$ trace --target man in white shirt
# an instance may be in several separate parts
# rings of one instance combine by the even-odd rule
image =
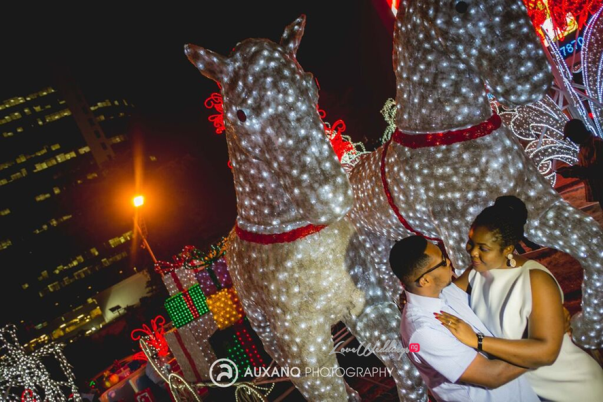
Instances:
[[[471,402],[507,402],[518,401],[539,402],[538,398],[525,378],[519,377],[528,370],[500,360],[490,360],[484,355],[458,341],[435,317],[442,312],[447,312],[461,318],[472,327],[479,335],[492,336],[470,308],[467,294],[452,283],[452,269],[449,261],[442,253],[439,248],[420,236],[412,236],[396,242],[390,253],[390,266],[404,285],[407,302],[403,312],[401,328],[401,334],[404,346],[410,349],[409,358],[417,368],[430,391],[438,401]]]

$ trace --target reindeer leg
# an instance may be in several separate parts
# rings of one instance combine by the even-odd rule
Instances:
[[[271,325],[260,307],[248,298],[242,298],[243,307],[252,327],[261,340],[265,350],[281,368],[289,367],[290,373],[298,376],[290,376],[291,381],[308,401],[360,401],[358,394],[344,382],[343,377],[321,375],[321,368],[323,374],[333,372],[333,368],[339,367],[335,356],[328,353],[333,349],[330,327],[321,317],[305,318],[303,322],[312,323],[305,328],[303,333],[293,333],[290,326],[281,325],[290,321],[285,317],[275,318],[274,322],[279,324]],[[277,327],[276,331],[272,327]]]
[[[529,238],[537,243],[572,255],[581,265],[584,270],[584,278],[582,286],[582,312],[575,316],[572,323],[573,332],[572,336],[577,343],[586,348],[603,348],[603,231],[600,225],[592,218],[560,199],[536,218],[528,219],[527,233]]]
[[[397,384],[399,400],[407,402],[413,401],[428,401],[427,390],[424,385],[419,373],[403,351],[400,335],[400,323],[401,315],[396,305],[392,302],[385,302],[378,304],[374,304],[366,307],[360,316],[347,318],[344,322],[360,343],[374,351],[376,355],[388,369]]]
[[[335,354],[330,353],[334,347],[332,339],[330,324],[321,316],[297,317],[306,323],[301,333],[290,326],[286,328],[281,326],[276,332],[275,337],[281,351],[281,360],[276,362],[282,367],[289,367],[291,381],[308,401],[360,401],[359,394],[347,385],[340,370]],[[277,322],[285,322],[284,317]],[[300,369],[294,373],[293,368]]]

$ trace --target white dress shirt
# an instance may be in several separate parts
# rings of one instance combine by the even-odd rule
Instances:
[[[474,328],[474,332],[481,332],[487,336],[492,336],[468,305],[468,294],[452,283],[442,291],[439,298],[426,297],[406,292],[407,302],[402,316],[401,333],[404,346],[408,348],[410,344],[419,344],[420,352],[409,353],[410,359],[419,371],[421,376],[433,395],[438,401],[471,402],[538,402],[539,399],[523,375],[516,379],[495,389],[491,389],[457,382],[476,357],[478,352],[460,342],[435,318],[434,314],[443,311],[459,317]]]

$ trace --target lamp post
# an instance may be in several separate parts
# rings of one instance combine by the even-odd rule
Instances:
[[[134,221],[135,226],[139,233],[142,239],[144,247],[146,248],[150,255],[155,265],[158,263],[158,262],[149,244],[146,239],[146,237],[141,228],[139,224],[139,209],[144,203],[144,196],[138,195],[133,198],[133,203],[136,210]]]

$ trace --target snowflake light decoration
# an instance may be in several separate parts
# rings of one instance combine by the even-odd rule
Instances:
[[[554,186],[556,182],[555,161],[560,161],[571,165],[577,162],[578,146],[569,140],[564,138],[563,129],[565,123],[569,120],[553,100],[547,95],[541,101],[512,109],[505,107],[496,101],[494,97],[490,96],[491,108],[501,117],[503,124],[509,128],[522,144],[527,155],[534,163],[542,175]]]
[[[74,401],[78,402],[82,401],[74,381],[75,377],[71,371],[71,367],[64,356],[62,350],[63,345],[52,343],[46,345],[28,355],[19,343],[16,333],[16,327],[11,324],[0,329],[0,350],[4,355],[0,362],[0,388],[4,393],[0,397],[7,397],[6,401],[25,402],[44,401],[53,402]],[[57,360],[67,380],[57,381],[50,378],[50,374],[42,362],[42,357],[51,356]],[[65,388],[70,395],[65,396]],[[19,395],[14,394],[15,390]]]

